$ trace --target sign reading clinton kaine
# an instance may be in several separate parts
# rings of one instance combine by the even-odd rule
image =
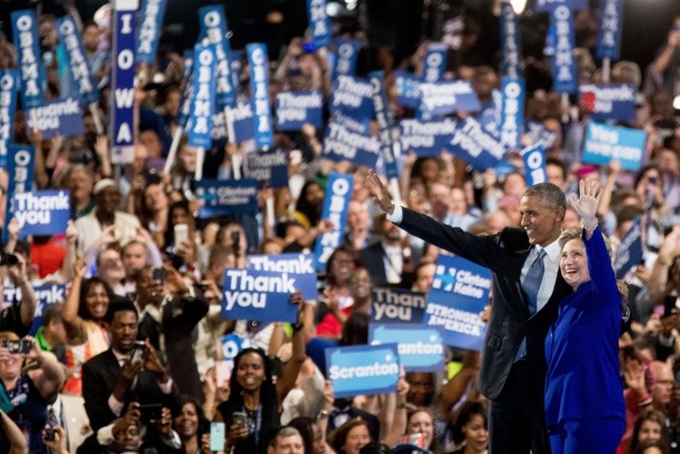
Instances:
[[[250,179],[232,180],[225,180],[206,179],[195,182],[195,190],[197,198],[201,201],[201,207],[199,211],[199,218],[205,218],[213,216],[220,216],[230,214],[251,213],[253,214],[257,212],[257,190],[255,180]]]
[[[445,348],[441,330],[437,328],[424,325],[393,325],[369,324],[369,344],[374,345],[397,343],[400,362],[406,372],[412,371],[423,372],[438,372],[444,370],[444,352]]]
[[[439,156],[441,152],[453,138],[456,128],[456,121],[451,118],[443,118],[438,120],[428,121],[423,121],[416,119],[404,119],[400,121],[400,133],[401,149],[407,152],[411,150],[415,152],[419,157],[432,156]]]
[[[290,303],[291,294],[297,290],[297,279],[287,273],[234,269],[225,269],[223,285],[224,289],[222,301],[222,310],[221,314],[223,318],[251,320],[265,322],[283,322],[296,323],[298,306]]]
[[[316,285],[316,273],[314,256],[311,254],[303,254],[285,253],[287,254],[269,255],[250,255],[247,259],[247,269],[255,271],[264,271],[282,273],[286,273],[291,277],[295,279],[297,289],[301,291],[304,299],[308,301],[318,299],[318,293]]]
[[[400,365],[397,344],[384,344],[376,346],[357,346],[334,348],[329,348],[325,350],[327,368],[326,378],[332,381],[336,398],[352,397],[360,394],[373,395],[395,392],[400,373]]]
[[[620,162],[622,168],[628,170],[635,171],[639,170],[646,140],[646,134],[644,131],[595,123],[589,123],[587,126],[582,158],[582,162],[601,165],[608,164],[611,160],[616,159]]]
[[[49,190],[47,191],[41,191],[18,193],[14,195],[13,206],[13,215],[18,220],[21,236],[32,235],[49,235],[65,232],[70,215],[70,195],[69,191],[61,190]]]
[[[379,323],[422,323],[426,301],[425,294],[420,292],[412,292],[407,290],[392,288],[375,288],[372,292],[372,302],[371,321]]]
[[[602,122],[609,120],[613,120],[630,121],[635,119],[636,115],[636,99],[637,93],[635,87],[622,84],[589,84],[579,86],[580,99],[590,113],[589,116],[593,121]]]
[[[488,297],[491,284],[491,272],[487,269],[459,257],[439,255],[433,283],[429,295],[423,322],[429,326],[442,327],[446,344],[463,349],[482,351],[486,330],[486,326],[479,318],[480,313],[488,302]]]

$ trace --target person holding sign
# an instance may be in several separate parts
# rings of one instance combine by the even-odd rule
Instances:
[[[369,170],[368,181],[374,200],[382,211],[388,212],[388,219],[410,234],[493,271],[493,308],[487,332],[478,388],[489,400],[490,452],[505,452],[543,454],[551,452],[544,417],[544,397],[546,365],[544,347],[545,337],[556,316],[558,302],[573,291],[558,272],[560,226],[566,210],[566,199],[561,189],[551,183],[541,183],[528,188],[523,194],[520,205],[522,229],[505,228],[499,234],[479,237],[436,221],[429,217],[393,204],[388,192],[375,172]]]
[[[624,433],[626,414],[620,375],[618,341],[620,334],[622,301],[603,234],[599,228],[596,214],[603,191],[598,182],[581,180],[579,198],[571,195],[570,202],[582,219],[583,227],[566,230],[558,239],[561,247],[560,270],[566,282],[573,288],[574,292],[560,301],[558,317],[548,334],[545,345],[547,364],[545,409],[552,454],[575,454],[587,452],[615,453]]]
[[[241,351],[234,359],[234,366],[230,381],[231,392],[227,401],[219,405],[214,422],[226,422],[226,451],[236,454],[265,454],[270,441],[280,427],[280,418],[283,400],[294,386],[305,358],[305,337],[302,319],[304,302],[301,291],[297,291],[291,295],[290,303],[298,305],[297,323],[293,327],[292,341],[293,345],[291,359],[285,364],[282,375],[274,382],[272,375],[273,364],[262,349],[248,348]]]

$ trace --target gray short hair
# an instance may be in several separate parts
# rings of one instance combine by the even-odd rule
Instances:
[[[566,198],[564,192],[557,186],[551,183],[545,182],[547,183],[539,183],[530,187],[524,192],[523,196],[534,196],[539,198],[543,204],[550,208],[556,208],[561,207],[566,210],[567,204]]]

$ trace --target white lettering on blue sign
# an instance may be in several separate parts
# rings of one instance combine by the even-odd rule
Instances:
[[[506,144],[513,147],[520,143],[520,131],[521,125],[517,123],[517,116],[524,107],[520,105],[522,93],[522,86],[517,82],[511,81],[504,86],[503,95],[503,107],[502,116],[501,141]]]
[[[29,151],[24,150],[20,150],[14,155],[15,165],[15,169],[14,188],[15,194],[26,192],[30,189],[30,183],[28,180],[28,167],[31,163],[32,157]]]
[[[249,264],[254,270],[261,271],[281,272],[297,274],[311,273],[315,273],[313,259],[311,256],[299,255],[298,257],[285,260],[280,260],[272,261],[266,256],[253,256],[249,257]]]
[[[38,86],[39,80],[39,75],[38,58],[34,53],[33,46],[35,45],[34,38],[34,29],[35,25],[33,19],[30,15],[23,15],[17,18],[16,25],[19,32],[19,49],[20,59],[19,63],[21,70],[25,96],[35,96],[40,95],[40,90]]]
[[[15,77],[10,73],[4,73],[0,79],[0,142],[3,141],[12,140],[11,131],[14,119],[13,114],[10,110],[14,104],[13,99],[15,87]]]
[[[140,31],[138,37],[138,45],[137,49],[139,53],[143,53],[148,54],[153,52],[155,41],[159,39],[159,30],[157,30],[157,17],[161,12],[160,5],[163,0],[147,0],[145,12],[145,15],[141,24]]]
[[[568,6],[561,5],[555,8],[554,12],[554,16],[556,20],[555,26],[556,40],[555,60],[557,65],[555,79],[560,82],[570,81],[573,78],[570,69],[573,64],[573,48],[571,40],[571,29],[569,21],[571,18],[571,11]]]
[[[388,364],[381,364],[376,362],[372,365],[348,367],[343,367],[335,365],[329,367],[329,380],[356,378],[387,376],[392,376],[399,373],[399,367],[396,363]]]
[[[70,16],[66,16],[59,24],[59,31],[63,38],[63,43],[68,54],[68,58],[72,76],[79,89],[79,95],[89,94],[94,88],[91,81],[89,67],[81,46],[80,37],[73,21]]]

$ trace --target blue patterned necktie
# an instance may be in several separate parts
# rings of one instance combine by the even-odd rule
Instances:
[[[522,282],[521,285],[528,298],[528,308],[531,315],[535,314],[537,310],[537,299],[538,293],[544,273],[544,265],[543,258],[547,255],[545,249],[541,249],[537,257],[531,265],[525,278]],[[523,359],[526,355],[526,338],[523,338],[515,356],[515,362]]]
[[[537,310],[537,301],[538,293],[544,273],[544,257],[547,255],[545,249],[541,249],[537,257],[531,265],[525,278],[522,283],[522,287],[527,295],[529,302],[528,308],[532,316]]]

